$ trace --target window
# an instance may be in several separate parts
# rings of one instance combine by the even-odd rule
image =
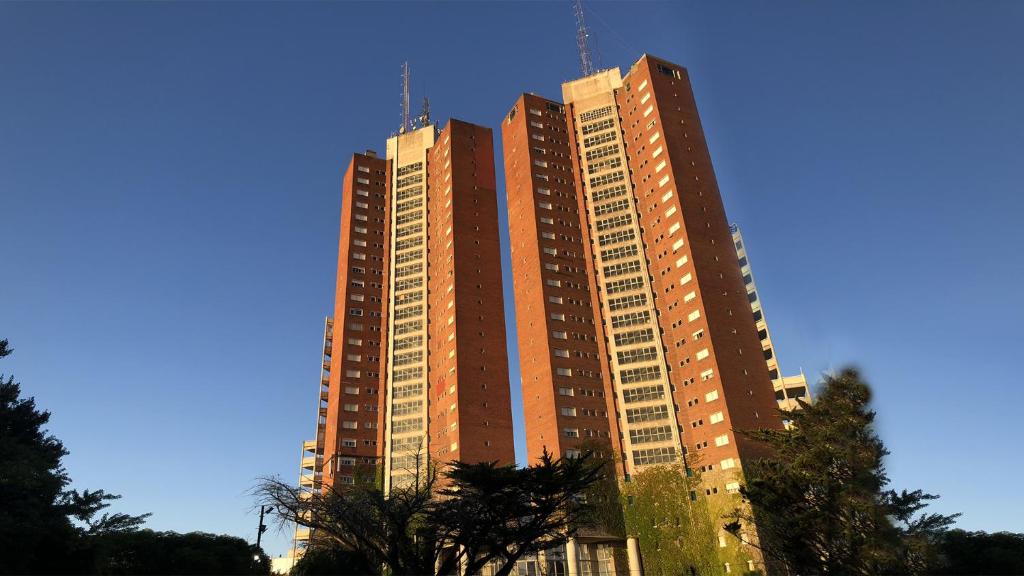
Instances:
[[[632,423],[654,421],[668,419],[668,408],[664,405],[626,409],[627,422]]]
[[[714,424],[722,422],[724,420],[723,413],[720,411],[711,415],[709,419],[710,423]]]
[[[650,401],[655,400],[659,400],[664,398],[664,388],[661,386],[643,386],[636,388],[623,390],[623,399],[624,403],[630,403]]]
[[[713,390],[705,394],[705,402],[710,402],[718,399],[719,398],[719,394],[717,390]]]
[[[557,390],[559,390],[559,394],[563,396],[574,396],[573,389],[574,388],[563,387],[561,387]]]
[[[671,426],[656,426],[658,427],[636,429],[630,430],[630,439],[631,443],[636,444],[665,441],[672,439]]]
[[[684,302],[689,302],[695,299],[695,291],[691,291],[684,296]]]
[[[633,451],[633,459],[635,465],[645,465],[667,463],[675,460],[675,451],[674,447],[662,447]]]
[[[563,340],[567,339],[567,333],[564,331],[552,331],[552,337]]]
[[[559,410],[562,416],[572,417],[576,417],[576,408],[572,407],[563,407]]]
[[[564,377],[572,376],[572,370],[568,368],[556,368],[556,374],[559,376],[566,376]]]
[[[720,468],[723,470],[734,468],[736,466],[735,461],[732,457],[727,459],[721,460],[720,464]]]
[[[574,428],[564,428],[563,431],[563,435],[567,437],[574,438],[579,438],[579,433],[578,429]]]
[[[714,373],[712,369],[708,369],[700,373],[701,382],[702,381],[707,381],[714,377]]]
[[[554,355],[558,357],[568,358],[570,357],[569,352],[567,349],[554,349]]]
[[[687,318],[689,322],[692,322],[698,319],[701,315],[699,310],[695,310],[688,314]]]
[[[719,447],[729,444],[729,439],[728,435],[719,435],[714,440],[716,446]]]
[[[696,357],[697,361],[705,359],[709,356],[709,352],[707,348],[703,348],[705,349],[702,349],[696,353]]]

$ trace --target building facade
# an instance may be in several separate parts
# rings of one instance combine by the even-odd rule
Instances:
[[[736,224],[730,226],[739,264],[756,324],[763,352],[779,408],[783,410],[801,409],[798,400],[812,402],[806,378],[802,372],[792,376],[781,376],[779,364],[754,279],[742,233]]]
[[[576,448],[582,436],[600,440],[616,453],[626,477],[650,465],[677,462],[684,456],[698,464],[710,494],[735,491],[742,460],[759,449],[733,430],[780,426],[772,387],[686,71],[678,65],[645,55],[623,77],[616,68],[563,84],[561,103],[523,94],[502,123],[518,327],[529,457],[533,459],[543,447],[562,455]]]
[[[382,469],[386,491],[411,481],[431,463],[440,464],[453,460],[514,462],[503,308],[492,135],[489,129],[453,119],[443,130],[427,125],[400,133],[388,140],[384,159],[371,152],[354,155],[344,176],[335,309],[323,406],[319,415],[324,437],[318,480],[331,487],[354,483],[362,471]]]

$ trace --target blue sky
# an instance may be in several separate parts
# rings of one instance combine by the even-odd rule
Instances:
[[[429,93],[434,113],[495,127],[520,92],[558,97],[561,82],[578,75],[572,11],[567,3],[394,4],[296,3],[2,3],[0,7],[0,332],[17,351],[0,365],[54,414],[50,428],[72,452],[65,462],[77,486],[122,493],[121,510],[152,513],[154,529],[231,533],[254,541],[256,520],[247,491],[261,474],[297,478],[300,442],[313,434],[322,321],[333,305],[341,175],[352,152],[382,148],[399,121],[400,63],[412,63],[414,103]],[[895,486],[941,493],[935,510],[964,512],[961,527],[1024,532],[1024,496],[1011,488],[1021,475],[1019,409],[1024,399],[1016,356],[1024,346],[1020,215],[1024,177],[1024,4],[1017,2],[590,3],[587,12],[602,66],[627,67],[646,51],[689,67],[729,217],[741,225],[783,370],[813,375],[854,362],[875,386],[880,432],[893,453],[887,464]],[[287,535],[271,535],[268,551],[284,552]],[[511,350],[513,395],[519,401],[516,353]],[[506,290],[511,344],[515,329]]]

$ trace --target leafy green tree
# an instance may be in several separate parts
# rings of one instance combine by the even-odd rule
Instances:
[[[198,532],[184,534],[146,530],[110,531],[95,537],[93,550],[94,558],[90,573],[106,575],[235,575],[269,574],[269,558],[242,538]]]
[[[45,431],[44,426],[49,422],[50,412],[38,410],[33,398],[21,398],[21,386],[10,376],[0,375],[0,552],[0,573],[63,573],[87,570],[91,562],[90,536],[137,529],[148,515],[105,514],[97,519],[97,513],[109,506],[109,501],[119,497],[99,490],[79,492],[67,489],[70,479],[61,462],[67,451],[59,440]],[[0,340],[0,358],[8,356],[12,351],[7,340]]]
[[[290,572],[290,576],[362,576],[379,572],[379,567],[367,565],[366,560],[363,556],[350,550],[343,548],[332,542],[323,542],[321,543],[313,543],[296,563]]]
[[[927,573],[938,576],[967,574],[988,576],[997,575],[1017,575],[1024,574],[1024,534],[1004,532],[994,533],[972,532],[955,529],[944,533],[939,540],[933,565]]]
[[[801,403],[802,409],[783,413],[794,425],[789,430],[762,430],[743,433],[768,445],[772,456],[747,462],[745,467],[746,483],[740,491],[753,508],[738,508],[726,530],[739,535],[744,524],[755,524],[765,559],[778,565],[781,572],[805,575],[868,575],[892,573],[915,574],[924,573],[937,540],[957,516],[919,513],[935,496],[918,491],[896,491],[887,489],[889,482],[883,462],[888,452],[874,429],[875,412],[870,409],[871,390],[854,369],[844,369],[839,375],[825,377],[814,404]]]
[[[507,576],[521,557],[564,542],[568,530],[591,520],[592,507],[581,495],[604,474],[602,466],[587,453],[578,458],[554,460],[546,453],[536,465],[525,468],[484,463],[474,464],[452,463],[442,473],[432,468],[416,473],[417,483],[393,486],[386,495],[378,483],[364,482],[310,495],[278,479],[264,479],[255,490],[260,500],[275,505],[280,520],[312,528],[316,539],[329,541],[361,558],[365,566],[384,566],[394,576],[454,573],[460,569],[474,575],[490,562],[496,566],[494,576]]]

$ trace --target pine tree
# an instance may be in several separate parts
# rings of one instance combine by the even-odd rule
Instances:
[[[883,460],[889,454],[874,428],[875,412],[870,409],[871,390],[854,369],[846,369],[837,375],[825,377],[814,404],[801,404],[803,409],[784,413],[784,418],[794,423],[789,430],[762,430],[744,433],[769,445],[772,456],[752,461],[745,466],[746,482],[740,493],[751,503],[753,514],[738,510],[726,530],[738,535],[743,524],[755,523],[767,561],[774,561],[783,573],[807,575],[922,573],[929,561],[935,540],[952,524],[956,516],[918,514],[935,496],[918,491],[890,491]]]

